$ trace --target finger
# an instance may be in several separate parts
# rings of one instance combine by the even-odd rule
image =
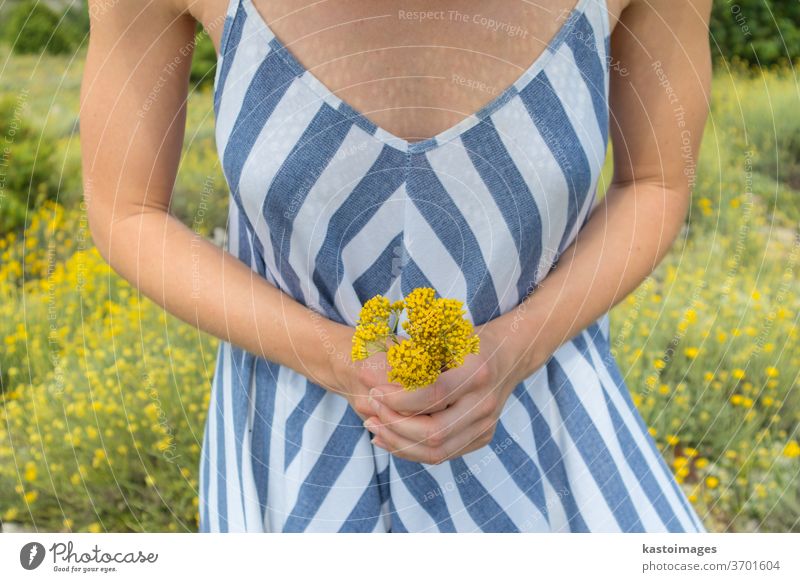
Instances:
[[[435,447],[416,442],[396,433],[388,427],[376,423],[373,427],[375,436],[374,444],[401,458],[411,461],[432,465],[436,465],[458,457],[487,445],[491,442],[494,432],[496,421],[491,418],[483,419],[461,431],[455,433],[441,445]]]
[[[397,412],[407,415],[425,413],[429,414],[445,409],[464,394],[484,387],[489,380],[488,373],[488,368],[482,359],[468,356],[465,360],[463,365],[442,373],[433,384],[411,392],[405,390],[397,384],[374,386],[372,395]]]
[[[408,391],[396,384],[392,384],[376,386],[370,391],[370,395],[395,411],[405,415],[428,414],[444,410],[459,398],[459,390],[458,377],[453,375],[447,376],[445,372],[432,384],[414,391]]]
[[[396,456],[414,462],[418,462],[430,464],[436,464],[432,461],[437,461],[440,452],[431,448],[426,445],[415,442],[390,431],[387,427],[381,425],[378,417],[371,417],[365,422],[365,426],[370,430],[374,436],[372,443],[386,450]]]
[[[440,445],[454,432],[459,431],[488,415],[491,411],[486,407],[482,407],[480,402],[474,397],[467,396],[461,399],[446,409],[431,415],[423,414],[407,416],[399,413],[373,399],[372,408],[381,424],[399,435],[412,441],[434,447]]]
[[[414,391],[408,391],[398,385],[384,384],[372,388],[369,393],[371,398],[376,400],[391,408],[396,412],[405,415],[411,415],[434,412],[445,409],[449,403],[440,397],[441,389],[434,384]]]

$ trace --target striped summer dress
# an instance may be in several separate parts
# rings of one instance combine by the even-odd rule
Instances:
[[[543,279],[586,221],[594,202],[608,139],[609,27],[604,1],[579,0],[545,51],[516,81],[477,113],[431,139],[410,143],[385,131],[326,89],[275,36],[250,0],[231,0],[226,16],[214,86],[215,139],[231,197],[226,248],[260,276],[326,318],[353,326],[363,303],[377,293],[396,301],[420,285],[432,287],[441,295],[461,299],[476,326],[510,310]],[[221,341],[201,448],[199,530],[205,532],[365,532],[706,531],[657,449],[631,398],[609,347],[609,323],[607,314],[558,349],[548,363],[518,385],[504,407],[492,444],[436,466],[399,459],[370,443],[370,434],[344,398],[328,391],[294,371]]]

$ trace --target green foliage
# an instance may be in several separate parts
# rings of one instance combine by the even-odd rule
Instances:
[[[51,54],[59,54],[68,53],[74,49],[74,33],[65,26],[60,16],[55,12],[44,2],[32,0],[22,0],[11,9],[4,31],[4,40],[10,44],[15,52],[21,54],[37,54],[45,51]]]
[[[715,76],[712,97],[711,139],[705,144],[711,146],[719,135],[727,133],[727,139],[735,139],[740,147],[732,148],[719,143],[719,150],[727,152],[740,152],[743,159],[744,152],[751,151],[754,181],[766,179],[774,184],[761,184],[758,189],[769,203],[773,204],[780,199],[779,209],[796,218],[800,218],[800,203],[795,196],[786,196],[782,194],[787,188],[800,189],[800,116],[793,114],[798,105],[798,91],[795,75],[791,69],[775,67],[771,72],[764,71],[755,75],[726,75],[721,71]],[[738,164],[741,169],[744,160],[740,159]],[[735,135],[731,135],[729,129],[733,129]]]
[[[764,0],[715,0],[712,9],[710,29],[712,39],[711,44],[717,58],[727,60],[738,59],[755,66],[767,66],[788,60],[793,61],[800,57],[800,2],[768,2]]]
[[[85,6],[73,7],[67,10],[64,15],[64,19],[61,26],[68,37],[72,47],[76,47],[85,46],[88,42],[88,38],[90,27],[90,21],[87,7]]]
[[[0,99],[0,139],[4,140],[0,152],[0,233],[20,229],[25,223],[29,210],[52,196],[57,190],[57,182],[58,170],[56,162],[55,147],[51,139],[41,138],[40,131],[29,123],[26,104],[27,100],[27,93],[21,93],[15,96],[8,95]]]
[[[198,31],[195,37],[195,45],[191,69],[191,80],[198,86],[208,86],[213,85],[217,57],[214,45],[208,33],[198,24]]]

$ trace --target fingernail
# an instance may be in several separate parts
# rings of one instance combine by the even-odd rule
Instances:
[[[377,413],[380,409],[380,405],[376,399],[372,398],[369,401],[372,408]]]
[[[383,395],[382,391],[379,390],[375,388],[374,388],[369,391],[369,393],[370,399],[373,401],[382,399]]]
[[[377,427],[374,422],[370,420],[366,420],[365,422],[364,420],[363,426],[368,430],[373,433],[376,433],[377,429]]]

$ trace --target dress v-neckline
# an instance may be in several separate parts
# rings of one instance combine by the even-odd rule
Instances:
[[[405,152],[423,152],[459,137],[486,117],[499,109],[534,79],[556,53],[560,46],[566,39],[577,19],[583,12],[587,3],[598,0],[577,0],[576,4],[569,10],[563,22],[550,39],[544,49],[513,83],[472,114],[461,119],[453,125],[431,137],[415,141],[409,141],[396,135],[381,127],[357,109],[339,97],[324,84],[320,79],[304,66],[275,33],[251,0],[231,0],[235,2],[241,2],[249,19],[252,17],[270,39],[277,53],[293,70],[298,78],[317,94],[323,101],[334,105],[335,109],[388,145]]]

